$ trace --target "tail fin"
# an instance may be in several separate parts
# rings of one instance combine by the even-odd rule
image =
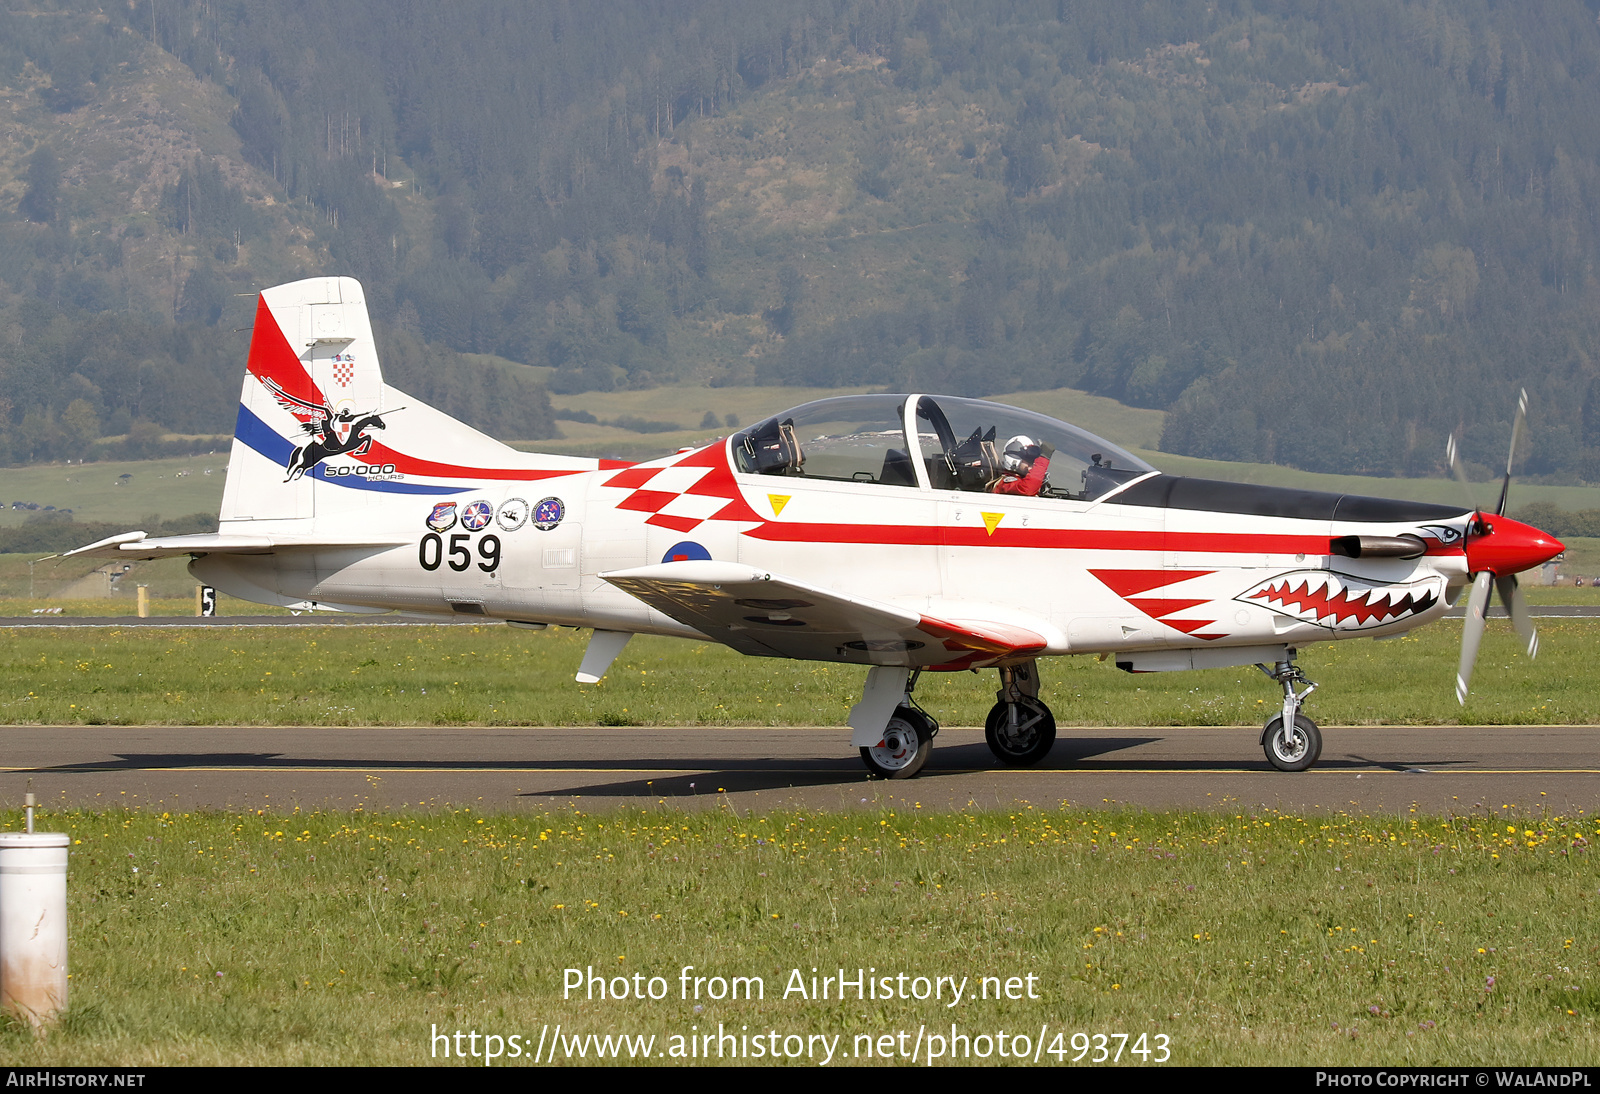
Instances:
[[[263,290],[257,308],[220,518],[223,523],[253,522],[250,527],[294,535],[343,527],[372,529],[372,522],[417,524],[416,503],[481,489],[487,481],[541,479],[595,469],[603,464],[597,460],[521,453],[384,384],[361,284],[352,278],[324,277],[304,280]]]

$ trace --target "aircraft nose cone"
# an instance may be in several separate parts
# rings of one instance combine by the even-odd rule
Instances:
[[[1469,571],[1473,573],[1488,571],[1498,576],[1508,576],[1540,565],[1563,551],[1565,546],[1554,537],[1538,529],[1507,517],[1485,515],[1484,520],[1490,529],[1486,535],[1469,536],[1465,548]]]

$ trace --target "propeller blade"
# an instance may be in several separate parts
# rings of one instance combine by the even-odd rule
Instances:
[[[1446,451],[1447,463],[1454,475],[1470,495],[1471,489],[1460,458],[1458,444],[1455,434],[1447,436],[1447,447]]]
[[[1467,607],[1456,686],[1458,703],[1464,705],[1473,669],[1485,627],[1485,616],[1494,575],[1488,571],[1482,571],[1475,576]]]
[[[1519,439],[1524,427],[1527,407],[1527,395],[1525,389],[1520,389],[1519,394],[1518,406],[1514,421],[1512,435],[1507,461],[1506,469],[1496,510],[1496,515],[1505,515],[1513,463]]]
[[[1506,606],[1515,629],[1524,640],[1529,658],[1536,658],[1538,645],[1538,636],[1527,607],[1526,598],[1520,588],[1517,578],[1514,574],[1496,578],[1496,588],[1502,601]]]
[[[1460,484],[1466,497],[1467,506],[1477,512],[1481,512],[1475,498],[1472,486],[1466,474],[1460,455],[1456,436],[1452,434],[1447,439],[1447,462],[1454,476]],[[1479,518],[1475,515],[1474,519],[1475,523]]]

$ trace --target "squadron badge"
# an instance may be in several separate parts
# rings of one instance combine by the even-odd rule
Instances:
[[[517,498],[509,498],[501,504],[496,516],[496,522],[502,530],[509,532],[518,530],[527,522],[529,514],[529,506],[525,499]]]
[[[565,514],[564,504],[559,498],[553,497],[544,498],[535,506],[532,519],[534,527],[542,531],[552,530],[560,524]]]
[[[464,508],[461,515],[461,522],[463,527],[471,531],[480,531],[489,524],[493,516],[494,510],[490,503],[484,500],[479,500],[467,504]]]
[[[436,532],[445,532],[456,524],[457,517],[457,502],[436,503],[426,521],[426,526]]]

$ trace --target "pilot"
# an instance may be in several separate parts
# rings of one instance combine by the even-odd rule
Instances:
[[[1027,496],[1037,496],[1042,489],[1055,448],[1047,442],[1040,442],[1026,435],[1016,435],[1006,443],[1001,460],[1002,475],[989,488],[994,493]]]

